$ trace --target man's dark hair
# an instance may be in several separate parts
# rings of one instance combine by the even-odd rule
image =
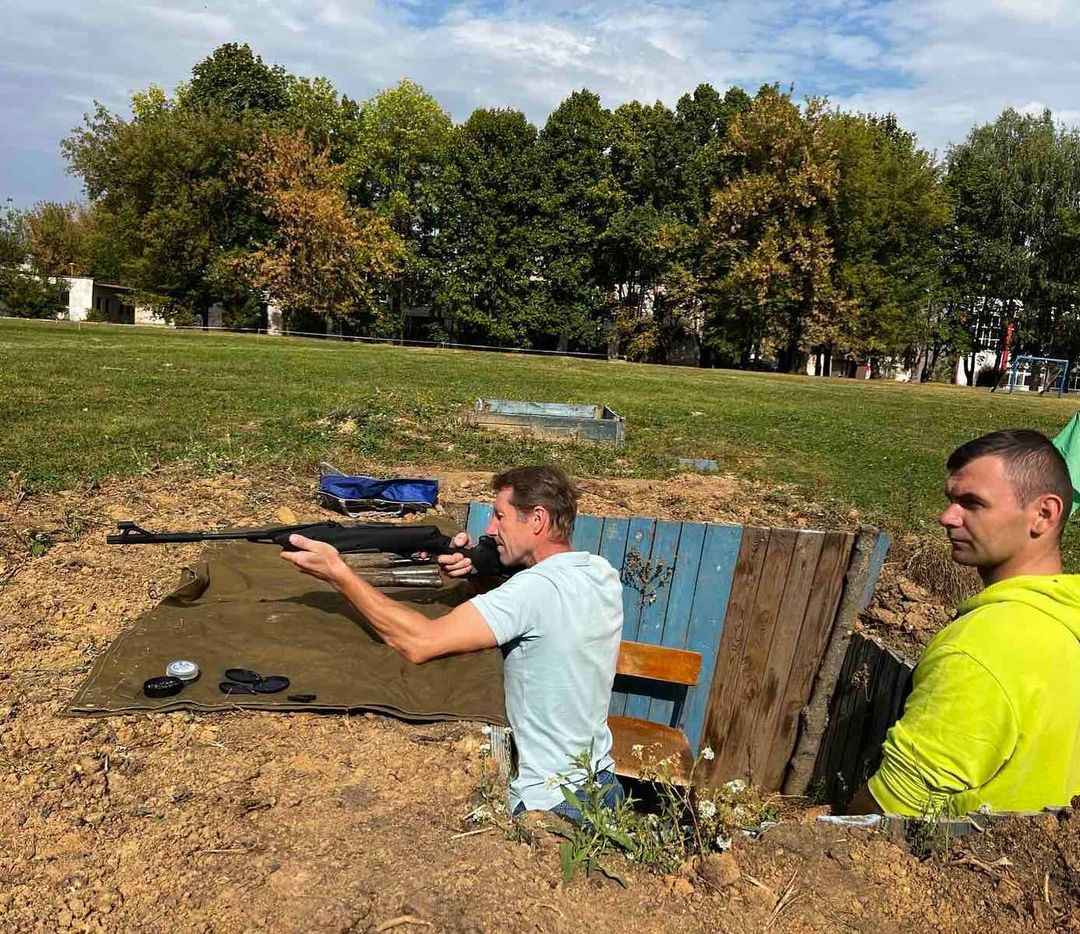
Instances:
[[[1009,481],[1019,503],[1025,507],[1040,495],[1051,493],[1059,497],[1064,505],[1058,533],[1063,530],[1068,519],[1073,499],[1073,487],[1066,460],[1046,436],[1037,431],[1026,429],[1010,429],[993,432],[967,442],[956,449],[947,460],[946,467],[950,474],[958,471],[973,460],[986,456],[997,456],[1002,458]]]
[[[492,490],[497,493],[506,488],[511,488],[510,501],[519,512],[526,512],[538,506],[544,507],[550,517],[552,536],[556,541],[569,543],[572,536],[577,510],[578,492],[574,484],[562,469],[552,465],[513,468],[495,475],[491,483]]]

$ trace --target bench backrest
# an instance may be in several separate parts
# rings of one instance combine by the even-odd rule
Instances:
[[[623,641],[620,646],[620,652],[616,670],[619,675],[646,679],[688,686],[697,685],[701,666],[701,655],[695,652],[635,642]]]

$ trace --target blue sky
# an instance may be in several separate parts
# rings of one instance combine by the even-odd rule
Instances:
[[[597,0],[538,2],[439,3],[428,0],[176,0],[0,0],[7,38],[0,66],[0,194],[25,207],[36,200],[80,197],[80,181],[67,176],[57,143],[97,101],[125,114],[130,93],[154,82],[169,89],[188,76],[192,66],[224,41],[247,42],[267,60],[299,74],[328,76],[344,93],[361,100],[407,76],[421,83],[459,121],[477,106],[516,107],[538,124],[571,90],[589,86],[612,108],[629,99],[673,103],[703,80],[723,89],[735,83],[753,92],[763,81],[795,86],[797,96],[822,93],[844,108],[895,113],[926,147],[943,152],[948,143],[962,140],[973,123],[991,120],[1006,106],[1037,111],[1047,106],[1065,123],[1080,123],[1080,5],[1066,0],[892,0],[729,0],[710,2]]]

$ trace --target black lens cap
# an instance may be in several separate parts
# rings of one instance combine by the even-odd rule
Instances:
[[[224,681],[219,683],[219,690],[223,693],[228,695],[239,694],[250,695],[255,693],[254,685],[229,681]]]
[[[246,684],[253,684],[262,680],[262,676],[259,673],[252,670],[241,668],[230,668],[225,671],[225,677],[228,681]]]
[[[288,694],[287,699],[294,702],[302,703],[306,703],[316,700],[316,695],[314,694],[306,693]]]
[[[253,684],[252,687],[254,691],[261,694],[266,693],[277,693],[289,687],[290,683],[289,679],[284,676],[268,676]]]
[[[180,678],[169,676],[157,676],[146,680],[143,685],[143,692],[145,696],[153,698],[162,698],[176,695],[183,689],[184,683]]]

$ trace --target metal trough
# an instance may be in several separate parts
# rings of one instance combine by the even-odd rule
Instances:
[[[469,418],[470,424],[502,431],[576,437],[619,445],[624,439],[624,419],[607,407],[590,405],[478,399]]]

